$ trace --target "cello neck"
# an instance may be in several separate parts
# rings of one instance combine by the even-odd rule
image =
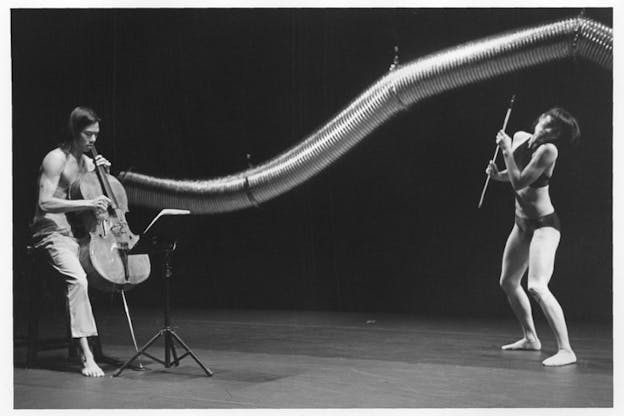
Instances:
[[[112,203],[112,208],[116,211],[118,207],[118,203],[113,192],[109,181],[107,177],[107,174],[103,167],[95,164],[95,169],[97,175],[99,179],[101,185],[104,191],[104,195],[111,199]],[[99,154],[93,144],[90,151],[95,163],[95,160]]]

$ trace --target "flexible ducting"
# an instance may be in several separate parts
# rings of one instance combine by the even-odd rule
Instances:
[[[196,214],[212,214],[238,210],[257,205],[288,191],[307,180],[331,164],[388,119],[417,102],[456,88],[535,66],[568,58],[582,58],[611,71],[613,34],[611,28],[587,18],[578,17],[558,21],[548,24],[517,30],[460,45],[418,59],[392,70],[367,89],[326,124],[292,148],[259,166],[228,176],[203,180],[164,179],[135,172],[121,172],[120,177],[126,189],[130,204],[155,208],[172,208],[187,209]]]

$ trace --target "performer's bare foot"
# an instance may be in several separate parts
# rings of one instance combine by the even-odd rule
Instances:
[[[94,360],[93,357],[87,358],[83,355],[82,354],[82,358],[83,368],[81,372],[84,376],[89,377],[101,377],[105,375],[103,371],[97,364]]]
[[[541,349],[541,343],[538,339],[530,340],[526,338],[523,338],[515,343],[504,345],[500,348],[503,350],[524,350],[537,351]]]
[[[87,337],[82,337],[79,339],[79,343],[81,350],[81,360],[83,364],[83,368],[81,372],[84,376],[89,377],[101,377],[105,375],[103,371],[97,364],[95,361],[94,356],[89,346]]]
[[[575,363],[577,360],[575,353],[571,350],[561,349],[554,355],[548,358],[541,363],[545,366],[562,366]]]

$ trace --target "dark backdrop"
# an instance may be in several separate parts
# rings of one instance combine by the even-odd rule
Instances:
[[[498,282],[501,253],[513,220],[513,198],[508,185],[491,182],[483,209],[475,208],[485,179],[484,169],[493,152],[495,132],[500,129],[510,94],[519,96],[507,130],[529,129],[534,116],[553,105],[563,105],[579,118],[584,141],[574,152],[562,153],[551,186],[551,194],[564,226],[552,287],[570,319],[610,320],[612,305],[612,74],[592,64],[570,60],[459,89],[418,104],[389,122],[317,177],[260,208],[222,215],[195,217],[181,232],[175,267],[174,304],[205,308],[312,309],[452,315],[511,316]],[[24,249],[34,208],[36,172],[42,158],[61,138],[68,114],[75,105],[90,105],[104,118],[97,148],[113,162],[113,173],[129,169],[166,177],[205,178],[229,174],[247,168],[246,153],[257,165],[296,144],[387,71],[397,44],[404,62],[438,50],[492,34],[579,14],[576,9],[231,9],[127,10],[12,10],[14,303],[23,302]],[[131,292],[133,303],[158,306],[161,281],[154,276]],[[128,219],[137,233],[152,218],[154,211],[133,207]],[[611,26],[611,9],[588,9],[585,14]]]

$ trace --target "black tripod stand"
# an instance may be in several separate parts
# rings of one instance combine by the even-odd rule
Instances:
[[[178,366],[181,360],[190,355],[201,368],[203,369],[207,376],[212,376],[212,371],[203,364],[197,356],[190,348],[176,333],[171,326],[170,313],[170,293],[171,279],[173,275],[172,259],[172,255],[176,247],[176,239],[170,239],[164,242],[155,237],[142,239],[137,246],[145,241],[151,241],[151,246],[136,247],[131,251],[134,253],[144,251],[164,253],[162,274],[163,280],[164,304],[164,327],[158,332],[128,360],[119,368],[113,374],[114,377],[119,376],[124,369],[133,361],[141,355],[144,355],[162,364],[167,368],[174,366]],[[165,349],[164,360],[157,358],[145,351],[161,336],[163,336]],[[177,355],[174,340],[178,342],[185,351],[181,356]]]

